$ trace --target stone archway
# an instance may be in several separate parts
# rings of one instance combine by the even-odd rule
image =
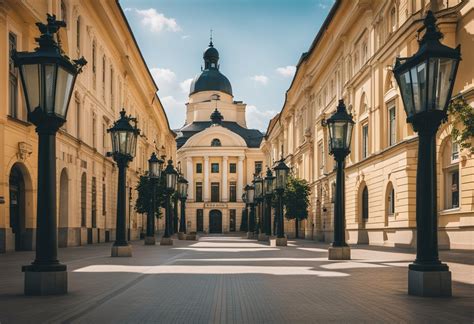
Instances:
[[[67,247],[68,243],[68,231],[69,223],[68,225],[69,215],[68,211],[69,205],[68,201],[69,197],[69,181],[66,167],[61,172],[60,178],[59,195],[59,208],[58,245],[60,247]]]
[[[218,233],[222,233],[222,212],[219,210],[211,210],[209,213],[209,233],[213,234]]]

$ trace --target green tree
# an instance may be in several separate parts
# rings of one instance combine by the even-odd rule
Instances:
[[[135,210],[139,213],[147,213],[147,214],[152,212],[153,204],[152,200],[153,196],[153,189],[152,182],[147,175],[140,176],[136,189],[138,193],[137,199],[135,205]],[[165,197],[165,185],[162,177],[157,180],[155,192],[156,194],[155,198],[156,208],[155,213],[155,217],[161,218],[161,212],[159,207],[164,207]]]
[[[453,141],[459,145],[463,149],[469,150],[472,155],[474,152],[473,140],[474,136],[474,108],[468,104],[466,100],[461,96],[451,101],[448,107],[449,116],[451,116],[452,123],[453,127],[451,133]],[[458,125],[464,126],[459,130]]]
[[[307,218],[308,214],[310,187],[307,181],[303,179],[299,179],[291,175],[288,179],[287,186],[283,195],[283,203],[285,207],[285,217],[288,219],[295,219],[295,237],[298,238],[298,231],[299,221]]]

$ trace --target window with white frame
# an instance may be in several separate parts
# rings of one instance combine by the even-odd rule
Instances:
[[[393,104],[389,106],[388,111],[389,135],[388,133],[389,146],[396,144],[396,109],[394,105],[395,104]]]
[[[390,185],[387,198],[387,212],[388,216],[393,216],[395,213],[395,192],[392,184],[390,184]]]
[[[362,158],[364,158],[368,157],[369,153],[369,147],[368,149],[369,143],[369,127],[367,123],[362,126]]]
[[[456,142],[448,141],[445,145],[443,153],[443,162],[444,184],[445,210],[446,209],[458,208],[460,205],[460,183],[459,160],[459,146]]]

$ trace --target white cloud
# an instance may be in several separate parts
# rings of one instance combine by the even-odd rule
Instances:
[[[170,124],[172,128],[179,128],[184,124],[185,120],[185,102],[181,101],[170,95],[170,96],[159,97],[164,108]]]
[[[181,30],[181,28],[178,24],[174,18],[169,18],[165,16],[165,15],[161,13],[156,11],[156,9],[152,8],[142,10],[134,8],[126,8],[125,11],[135,11],[141,18],[141,22],[145,27],[149,27],[152,32],[156,32],[158,33],[164,30],[173,32],[177,32]]]
[[[294,74],[296,70],[296,67],[294,66],[288,66],[284,67],[280,67],[276,69],[277,73],[285,77],[293,77]]]
[[[275,116],[277,112],[270,110],[262,110],[253,105],[247,105],[246,110],[246,115],[247,125],[249,128],[258,129],[263,132],[265,132],[267,128],[269,120]]]
[[[186,94],[189,94],[191,82],[194,80],[191,78],[190,78],[183,81],[179,84],[181,91]]]
[[[250,78],[253,80],[254,80],[254,81],[262,84],[265,85],[268,83],[268,77],[264,75],[256,75]]]
[[[163,86],[165,84],[169,84],[175,81],[176,77],[176,75],[172,70],[164,68],[151,68],[150,71],[154,79],[158,86],[159,87]]]
[[[181,39],[186,39],[190,38],[190,35],[183,35],[182,34]]]

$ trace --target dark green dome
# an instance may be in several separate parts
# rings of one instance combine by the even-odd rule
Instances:
[[[218,50],[214,47],[212,42],[210,42],[209,46],[203,54],[204,61],[205,63],[205,67],[200,74],[197,75],[192,82],[190,88],[190,95],[198,92],[205,91],[220,91],[228,94],[232,96],[232,89],[230,81],[219,71],[219,66],[218,62],[219,58],[219,54]]]

